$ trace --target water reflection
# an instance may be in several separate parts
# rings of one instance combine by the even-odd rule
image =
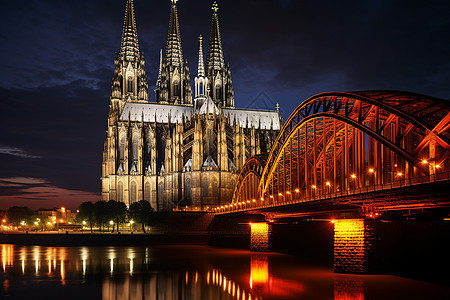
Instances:
[[[252,253],[247,251],[229,250],[197,246],[147,247],[52,247],[0,245],[2,265],[0,276],[2,282],[1,299],[3,295],[26,299],[39,299],[39,295],[46,295],[45,299],[58,299],[57,294],[48,293],[49,289],[67,289],[64,299],[96,298],[124,300],[133,299],[229,299],[237,300],[323,298],[340,300],[347,299],[354,300],[375,297],[389,299],[389,292],[383,295],[379,292],[385,290],[383,283],[389,282],[391,286],[403,286],[402,297],[412,299],[433,298],[449,294],[449,288],[432,286],[422,283],[418,285],[415,281],[385,276],[358,276],[333,274],[331,268],[308,267],[291,257],[272,253]],[[368,291],[376,291],[374,295],[364,289],[368,286],[372,287]],[[84,290],[85,283],[94,290]],[[403,294],[405,289],[410,294]],[[430,295],[430,290],[436,294]]]

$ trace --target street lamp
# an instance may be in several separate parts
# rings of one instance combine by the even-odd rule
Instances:
[[[331,183],[330,182],[326,182],[326,184],[328,187],[328,191],[330,195],[331,198]]]
[[[132,232],[132,224],[135,222],[132,220],[130,220],[129,224],[130,222],[130,232]]]

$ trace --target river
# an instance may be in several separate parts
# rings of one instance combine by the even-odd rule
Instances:
[[[203,246],[95,247],[58,247],[20,246],[4,244],[0,246],[1,267],[0,278],[2,286],[0,292],[0,299],[115,299],[119,300],[136,299],[165,299],[169,300],[182,299],[246,299],[338,299],[342,300],[365,299],[450,299],[450,287],[391,276],[377,275],[346,275],[333,273],[332,267],[308,263],[308,261],[297,257],[274,253],[253,253],[248,251],[227,249]]]

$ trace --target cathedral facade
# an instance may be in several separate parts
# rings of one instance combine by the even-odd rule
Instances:
[[[171,0],[171,8],[167,44],[164,56],[161,50],[158,79],[155,88],[155,101],[150,103],[144,56],[140,52],[136,27],[133,0],[127,0],[121,47],[114,61],[115,65],[111,92],[107,134],[104,144],[102,171],[102,201],[116,200],[129,204],[142,200],[147,200],[156,211],[169,211],[186,207],[193,210],[202,210],[223,205],[231,200],[238,175],[248,157],[269,151],[280,129],[282,121],[278,111],[236,109],[230,67],[225,63],[219,27],[217,2],[213,4],[211,29],[205,64],[203,53],[203,38],[199,37],[199,55],[197,75],[194,80],[194,93],[192,91],[189,67],[183,56],[177,6],[177,0]]]

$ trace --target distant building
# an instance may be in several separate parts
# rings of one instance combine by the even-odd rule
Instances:
[[[133,1],[127,0],[121,47],[115,59],[107,134],[104,145],[102,171],[102,201],[116,200],[129,204],[142,200],[149,201],[156,211],[167,211],[186,206],[192,209],[202,209],[215,207],[230,201],[236,184],[237,177],[247,158],[270,150],[281,126],[281,119],[278,111],[236,109],[230,67],[225,63],[219,27],[217,3],[212,6],[212,21],[206,60],[204,65],[202,37],[199,41],[199,55],[197,75],[194,81],[195,89],[192,93],[189,67],[183,56],[176,0],[172,0],[166,51],[164,57],[161,50],[159,73],[155,89],[155,102],[150,102],[144,58],[139,49],[135,20]]]
[[[77,215],[77,211],[73,211],[69,209],[63,207],[61,208],[50,210],[38,210],[38,215],[42,217],[41,221],[44,225],[49,223],[54,224],[70,224],[74,223],[74,221]]]

